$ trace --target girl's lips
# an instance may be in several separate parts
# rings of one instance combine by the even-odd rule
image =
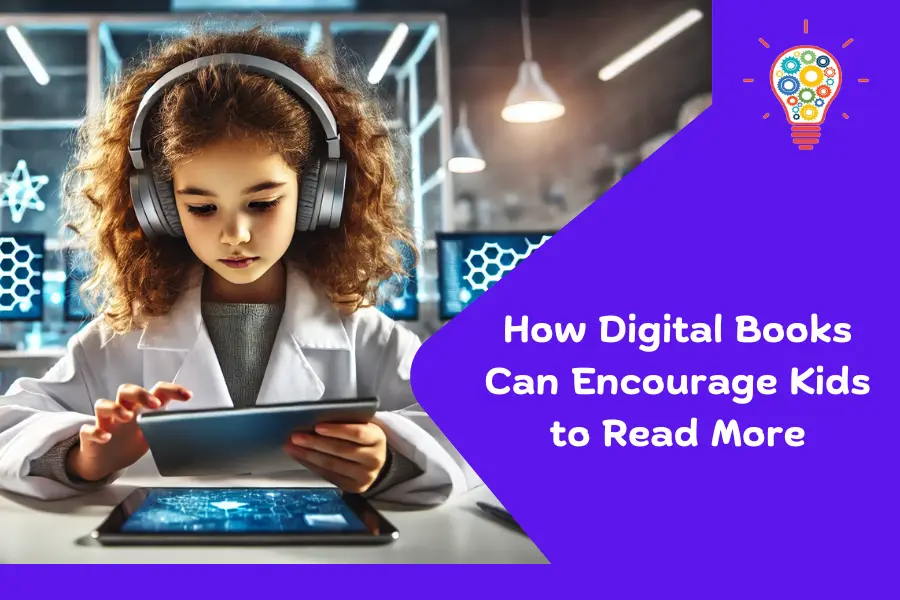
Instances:
[[[257,257],[247,258],[238,260],[228,259],[220,259],[220,262],[232,268],[245,268],[249,266],[256,260],[259,258]]]

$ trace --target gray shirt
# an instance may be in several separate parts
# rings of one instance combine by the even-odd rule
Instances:
[[[261,386],[284,310],[283,304],[254,304],[202,302],[201,313],[235,408],[254,406]],[[69,452],[79,441],[79,436],[75,435],[57,444],[45,454],[32,462],[29,475],[49,478],[75,489],[89,490],[104,486],[108,481],[84,482],[72,477],[66,470],[66,458]],[[387,460],[378,478],[364,495],[371,496],[421,474],[422,470],[405,457],[396,453],[388,446]]]

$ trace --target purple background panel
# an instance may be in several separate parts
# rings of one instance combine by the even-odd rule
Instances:
[[[477,301],[425,343],[413,364],[413,387],[422,405],[555,565],[587,563],[579,572],[597,592],[665,592],[687,584],[695,596],[708,589],[725,598],[753,591],[766,597],[846,592],[853,597],[887,597],[897,591],[897,333],[898,211],[894,188],[897,129],[890,104],[897,96],[896,75],[885,67],[895,59],[896,22],[882,12],[888,4],[821,2],[809,5],[768,1],[714,3],[714,102],[709,109]],[[779,52],[798,44],[818,45],[837,55],[845,80],[822,128],[822,143],[809,153],[791,143],[790,126],[766,79]],[[777,376],[779,393],[737,405],[729,396],[573,395],[570,368],[591,367],[608,374],[748,374]],[[640,322],[662,321],[664,313],[707,324],[722,313],[724,338],[721,344],[668,344],[649,354],[628,343],[600,344],[597,318],[606,314],[627,317],[634,312]],[[850,343],[736,343],[734,317],[751,314],[762,323],[809,323],[814,312],[825,322],[851,324]],[[646,427],[686,425],[697,417],[699,447],[604,447],[602,421],[608,417]],[[742,426],[800,426],[807,432],[803,447],[711,447],[714,421],[734,418]],[[852,375],[869,376],[869,395],[790,395],[790,371],[821,365],[829,376],[848,366]],[[504,343],[504,316],[540,322],[585,322],[589,333],[581,344]],[[561,388],[558,396],[492,396],[484,385],[488,369],[503,366],[518,374],[557,374]],[[567,427],[586,426],[592,435],[587,447],[554,447],[549,427],[557,420]]]

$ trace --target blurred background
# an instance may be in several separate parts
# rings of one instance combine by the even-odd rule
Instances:
[[[67,339],[92,316],[80,301],[76,283],[84,274],[77,256],[60,248],[60,177],[70,158],[75,128],[102,96],[109,83],[151,43],[186,32],[186,24],[206,20],[218,27],[242,27],[263,21],[299,38],[308,49],[325,49],[364,72],[383,100],[392,129],[409,153],[410,198],[405,198],[422,260],[410,277],[386,283],[379,308],[425,338],[447,322],[593,202],[711,104],[711,0],[257,0],[82,0],[75,9],[69,0],[2,0],[0,32],[0,385],[4,390],[20,373],[40,374],[63,353]]]

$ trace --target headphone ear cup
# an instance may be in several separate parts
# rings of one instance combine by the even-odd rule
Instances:
[[[161,175],[161,169],[153,164],[153,187],[156,193],[159,208],[161,213],[160,217],[164,220],[164,223],[170,231],[170,235],[177,237],[183,237],[184,235],[177,208],[172,182]]]
[[[318,214],[321,209],[323,187],[320,183],[320,177],[322,173],[322,161],[316,158],[308,161],[301,175],[299,185],[297,220],[296,230],[301,231],[310,231],[315,229],[315,224],[318,219]]]

